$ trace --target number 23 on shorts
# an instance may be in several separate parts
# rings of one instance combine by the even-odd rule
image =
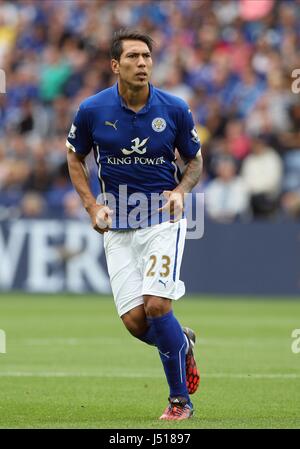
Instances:
[[[170,273],[170,266],[171,260],[169,256],[165,255],[164,255],[162,256],[161,257],[161,270],[158,274],[162,277],[167,277]],[[158,260],[157,256],[151,254],[150,258],[151,264],[149,269],[147,272],[146,276],[148,277],[152,277],[156,275],[157,271]]]

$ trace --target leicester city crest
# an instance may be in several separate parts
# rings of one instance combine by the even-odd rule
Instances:
[[[159,117],[158,117],[154,119],[153,118],[152,125],[152,129],[157,132],[161,132],[165,130],[166,126],[166,122],[163,118]]]

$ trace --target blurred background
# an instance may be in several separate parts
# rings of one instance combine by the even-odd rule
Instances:
[[[101,236],[92,229],[68,176],[65,141],[78,106],[84,98],[110,86],[116,81],[110,71],[109,48],[113,32],[122,27],[139,28],[155,39],[153,84],[183,98],[191,107],[202,144],[204,174],[194,193],[205,193],[205,229],[202,239],[187,239],[181,273],[188,295],[174,307],[180,322],[193,328],[197,336],[197,361],[201,374],[200,392],[193,399],[197,413],[188,428],[299,428],[300,356],[300,71],[300,0],[38,0],[10,1],[0,0],[0,338],[7,335],[7,354],[4,341],[0,347],[1,408],[0,427],[19,428],[167,428],[155,420],[165,405],[168,394],[157,353],[131,338],[117,317],[109,283]],[[96,196],[99,190],[95,167],[89,159],[92,187]],[[6,93],[3,88],[3,73],[6,79]]]
[[[292,72],[300,66],[300,1],[296,0],[161,0],[134,0],[10,1],[0,0],[0,67],[6,73],[6,93],[0,93],[0,290],[18,289],[33,291],[86,291],[109,292],[109,284],[99,236],[89,228],[88,218],[70,182],[66,162],[65,140],[78,105],[85,98],[112,85],[116,81],[110,70],[109,47],[113,31],[123,27],[133,27],[151,35],[155,41],[153,84],[183,98],[191,107],[202,144],[204,171],[202,179],[195,192],[205,192],[205,232],[202,240],[188,241],[182,271],[189,293],[300,294],[300,94],[294,90]],[[92,168],[91,182],[94,193],[98,193],[98,178]]]

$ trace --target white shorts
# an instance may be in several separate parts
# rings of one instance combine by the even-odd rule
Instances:
[[[104,245],[109,275],[115,303],[119,316],[144,303],[142,295],[153,295],[174,300],[178,299],[185,294],[185,287],[183,282],[179,280],[180,270],[185,240],[187,223],[185,218],[175,223],[165,222],[148,228],[124,231],[109,231],[104,234]]]

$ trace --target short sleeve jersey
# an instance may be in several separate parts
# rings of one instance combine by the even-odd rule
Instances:
[[[101,201],[111,207],[114,211],[113,228],[118,229],[149,226],[156,223],[149,219],[154,216],[157,209],[154,201],[150,206],[151,198],[156,198],[165,190],[172,190],[180,183],[181,175],[176,164],[175,151],[176,147],[184,162],[193,159],[201,148],[190,109],[183,100],[159,89],[150,84],[150,90],[147,103],[140,111],[135,112],[127,107],[118,91],[118,83],[83,101],[78,110],[68,136],[66,144],[68,148],[81,155],[86,156],[93,150],[94,155],[98,170],[98,175],[101,192]],[[135,215],[142,213],[137,226],[131,226],[127,218],[139,204],[141,209]],[[140,198],[149,200],[147,207],[143,207]],[[158,222],[163,221],[163,217],[157,217]]]

